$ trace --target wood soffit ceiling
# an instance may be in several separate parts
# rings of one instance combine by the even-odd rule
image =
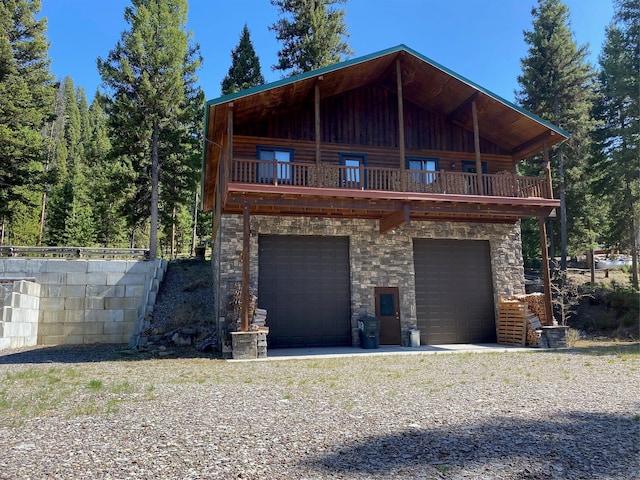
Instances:
[[[319,82],[321,99],[343,94],[351,90],[370,85],[377,85],[395,92],[397,88],[396,81],[396,59],[400,59],[402,75],[404,99],[424,109],[444,116],[465,129],[473,131],[471,103],[476,102],[481,137],[494,142],[513,154],[517,160],[541,151],[542,140],[546,140],[548,147],[567,139],[569,135],[557,127],[549,124],[529,113],[434,63],[405,47],[401,46],[384,52],[294,77],[251,89],[244,96],[242,92],[208,102],[209,138],[221,138],[222,131],[226,128],[226,111],[229,103],[233,103],[234,123],[256,121],[304,104],[313,105],[315,84]]]

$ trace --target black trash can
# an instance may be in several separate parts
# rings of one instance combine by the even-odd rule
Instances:
[[[370,316],[363,316],[358,321],[360,345],[362,349],[375,349],[379,348],[379,339],[380,321],[378,318]]]

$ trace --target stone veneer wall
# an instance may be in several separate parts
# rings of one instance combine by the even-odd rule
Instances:
[[[166,260],[102,260],[68,259],[6,258],[0,258],[0,277],[32,277],[40,286],[38,345],[109,343],[129,343],[138,333],[146,315],[151,313],[160,283],[167,266]]]
[[[488,240],[490,245],[491,262],[496,319],[499,296],[524,294],[524,274],[520,232],[520,224],[496,224],[445,222],[413,222],[380,235],[378,222],[369,220],[325,219],[310,217],[291,217],[251,216],[251,288],[257,288],[259,267],[258,262],[258,239],[260,234],[295,235],[348,236],[351,286],[352,343],[358,345],[357,319],[366,313],[375,314],[374,286],[398,286],[400,293],[401,325],[404,345],[409,343],[409,330],[417,326],[413,254],[413,238]],[[224,338],[229,310],[229,303],[235,284],[241,282],[243,217],[226,215],[221,218],[220,229],[213,254],[214,284],[218,322],[219,338]]]

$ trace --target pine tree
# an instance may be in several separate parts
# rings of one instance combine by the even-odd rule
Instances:
[[[589,190],[587,186],[588,178],[586,168],[590,151],[590,133],[595,123],[591,114],[594,98],[594,84],[595,73],[592,66],[587,62],[588,45],[576,46],[570,27],[568,7],[559,0],[538,0],[538,6],[532,9],[533,30],[524,32],[525,42],[529,45],[528,56],[521,60],[523,72],[517,79],[521,89],[516,93],[517,100],[524,108],[561,127],[572,135],[569,140],[551,151],[554,192],[558,193],[561,202],[560,217],[561,269],[565,271],[568,248],[577,253],[592,245],[595,240],[595,227],[590,219],[598,215],[597,211],[588,210],[593,203],[588,202]]]
[[[271,4],[278,7],[281,18],[268,28],[276,33],[276,39],[283,43],[283,47],[278,53],[278,63],[272,68],[294,75],[338,63],[351,56],[353,52],[345,39],[348,35],[345,20],[345,9],[332,8],[334,4],[345,4],[348,0],[271,0]]]
[[[35,16],[40,10],[40,0],[3,0],[0,4],[0,222],[3,233],[6,224],[10,224],[12,215],[19,204],[27,204],[37,209],[40,195],[32,195],[43,181],[43,168],[42,163],[46,151],[42,130],[53,109],[54,91],[53,78],[50,72],[50,61],[48,57],[48,44],[46,38],[46,19],[36,20]]]
[[[111,147],[107,125],[108,119],[100,104],[100,96],[96,93],[88,111],[88,131],[86,135],[85,158],[87,165],[91,172],[91,202],[94,216],[93,221],[96,242],[103,247],[127,247],[126,223],[125,219],[120,213],[123,202],[122,192],[113,187],[119,183],[115,180],[122,176],[121,164],[113,161],[109,154]]]
[[[597,154],[593,170],[598,179],[597,186],[604,204],[609,206],[609,223],[606,230],[606,238],[608,245],[632,252],[632,284],[638,290],[638,230],[640,226],[640,30],[640,0],[616,0],[614,21],[607,27],[605,44],[600,55],[599,95],[595,111],[600,122],[595,135],[597,142]]]
[[[261,68],[259,58],[256,54],[250,38],[250,31],[245,23],[238,45],[232,50],[231,54],[232,62],[228,72],[221,84],[221,93],[224,95],[247,89],[255,86],[264,84],[265,80],[261,72]]]
[[[195,87],[195,73],[200,65],[199,46],[191,46],[191,34],[185,31],[187,11],[187,0],[132,0],[132,6],[125,9],[125,19],[131,27],[122,33],[121,38],[106,60],[98,58],[98,67],[108,94],[105,98],[106,111],[109,117],[114,152],[127,167],[131,195],[129,223],[130,227],[140,226],[150,217],[149,248],[152,259],[157,255],[158,214],[160,191],[160,171],[167,156],[167,151],[176,148],[176,143],[169,144],[164,132],[180,132],[187,137],[193,133],[184,122],[184,111],[190,111],[191,102],[197,102],[201,95],[199,89]],[[190,139],[177,145],[190,144]]]
[[[51,192],[49,202],[49,211],[46,217],[47,233],[47,241],[48,245],[83,246],[91,246],[94,242],[94,227],[92,219],[92,202],[90,196],[90,189],[83,139],[86,135],[83,131],[87,113],[82,111],[84,94],[78,99],[72,78],[66,77],[63,82],[62,90],[63,126],[63,149],[58,145],[58,155],[56,163],[55,182],[51,187]],[[86,98],[83,105],[86,109]]]

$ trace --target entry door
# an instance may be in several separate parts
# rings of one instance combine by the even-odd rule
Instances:
[[[380,326],[379,343],[382,345],[401,345],[401,339],[400,317],[399,302],[399,289],[396,287],[375,287],[375,300],[376,316],[380,321]]]

